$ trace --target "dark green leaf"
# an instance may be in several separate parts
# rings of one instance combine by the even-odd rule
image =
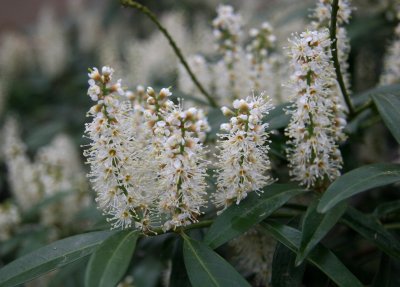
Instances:
[[[325,212],[327,211],[338,203],[358,193],[374,188],[390,184],[395,182],[400,181],[400,164],[388,164],[383,163],[379,164],[372,164],[355,169],[339,177],[331,184],[323,195],[317,208],[318,212]]]
[[[268,115],[264,117],[263,121],[268,123],[268,127],[267,130],[273,130],[283,128],[287,126],[290,120],[291,116],[288,114],[286,114],[285,110],[289,108],[291,104],[287,103],[283,103],[285,104],[278,105],[274,110],[270,111]]]
[[[383,254],[381,260],[378,273],[377,274],[372,285],[372,287],[399,287],[400,285],[400,261],[389,257]]]
[[[377,206],[373,213],[375,217],[376,216],[378,218],[385,216],[388,214],[396,212],[400,212],[400,200],[395,200],[397,201],[386,202],[381,204]]]
[[[125,274],[131,260],[136,244],[138,237],[138,231],[125,230],[124,231],[120,231],[106,239],[96,250],[92,255],[87,266],[85,278],[85,287],[105,287],[116,286]]]
[[[175,240],[173,248],[172,264],[171,277],[170,275],[169,286],[172,287],[192,287],[187,273],[181,271],[185,270],[185,265],[183,255],[183,240],[180,236],[178,239],[179,240]]]
[[[224,259],[203,243],[190,238],[184,234],[184,241],[183,250],[186,269],[193,287],[247,287],[251,287],[249,283],[228,263]]]
[[[353,208],[349,208],[345,215],[343,217],[344,223],[353,229],[361,235],[372,243],[376,245],[383,251],[390,256],[397,257],[395,258],[400,259],[400,242],[388,231],[378,222],[376,218],[364,214]]]
[[[379,86],[368,90],[361,93],[357,94],[352,97],[353,99],[354,104],[360,106],[364,104],[368,101],[371,100],[372,95],[383,94],[390,94],[399,95],[400,93],[400,84],[392,84],[394,85],[389,85]]]
[[[23,283],[55,269],[66,265],[90,254],[94,251],[96,247],[100,244],[107,238],[115,232],[108,231],[102,231],[100,232],[95,232],[78,235],[57,241],[28,254],[12,262],[1,269],[0,270],[0,286],[4,287],[17,285]]]
[[[317,245],[306,259],[318,268],[340,287],[362,287],[363,285],[343,264],[332,252],[321,245]],[[294,252],[297,252],[300,244],[301,236],[301,232],[298,230],[273,221],[269,221],[266,223],[260,223],[272,236]]]
[[[88,257],[84,257],[62,268],[53,276],[51,276],[51,279],[47,286],[48,287],[54,287],[65,286],[69,284],[69,286],[83,286],[84,282],[84,272],[88,261]],[[72,282],[67,284],[66,282]]]
[[[294,287],[301,286],[301,283],[303,276],[305,270],[306,264],[304,263],[297,267],[295,267],[295,262],[296,254],[284,245],[278,242],[274,255],[272,266],[272,276],[271,280],[272,282],[272,286],[283,287]]]
[[[302,225],[302,236],[299,251],[296,260],[296,265],[300,265],[308,255],[312,249],[316,246],[338,221],[345,211],[348,204],[344,203],[339,204],[324,214],[318,213],[316,209],[319,200],[315,200],[308,208],[303,220]]]
[[[384,122],[395,138],[399,144],[400,142],[400,96],[399,91],[397,95],[389,94],[377,94],[372,96],[372,97]]]
[[[273,184],[264,188],[264,192],[259,196],[253,192],[249,194],[247,198],[238,205],[234,204],[226,210],[214,221],[204,239],[205,243],[214,249],[246,231],[254,225],[260,222],[270,215],[293,197],[301,193],[305,192],[305,190],[295,185],[289,184]]]

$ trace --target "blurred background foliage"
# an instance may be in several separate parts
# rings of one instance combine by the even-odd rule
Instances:
[[[146,16],[137,11],[121,7],[118,1],[53,1],[45,3],[38,1],[7,1],[1,0],[0,20],[0,128],[10,115],[17,120],[28,157],[33,161],[36,154],[59,134],[67,134],[72,140],[79,155],[81,147],[86,141],[82,136],[86,119],[85,114],[91,104],[87,94],[87,68],[111,65],[127,87],[133,89],[139,84],[156,88],[172,86],[173,92],[184,97],[185,93],[179,90],[179,67],[177,59],[161,34]],[[307,15],[316,2],[309,0],[265,0],[227,1],[199,0],[158,0],[154,1],[138,1],[150,8],[175,38],[185,57],[199,52],[213,59],[213,49],[211,21],[215,16],[215,8],[222,2],[234,6],[241,14],[248,29],[265,21],[271,22],[277,37],[277,50],[283,51],[290,33],[303,31],[308,20]],[[364,91],[378,85],[387,48],[393,38],[394,28],[397,23],[394,1],[354,0],[352,5],[356,8],[348,29],[351,40],[351,51],[349,60],[353,94],[355,100]],[[20,228],[12,228],[10,236],[14,236],[13,240],[0,243],[0,266],[58,237],[62,237],[87,230],[100,228],[106,224],[91,200],[76,216],[87,223],[81,226],[57,227],[63,229],[61,234],[54,235],[54,226],[41,223],[37,210],[41,205],[34,205],[29,213],[21,215]],[[164,258],[173,258],[172,274],[179,268],[175,286],[188,286],[188,278],[183,274],[181,249],[176,245],[183,244],[174,234],[167,234],[154,240],[141,239],[130,270],[138,286],[159,286],[166,269]],[[369,126],[368,130],[359,130],[352,137],[352,141],[343,146],[343,157],[355,159],[345,162],[345,171],[363,164],[398,159],[398,149],[394,139],[376,118],[367,116],[360,121]],[[379,264],[379,253],[352,231],[339,226],[324,243],[336,251],[338,255],[361,280],[370,282]],[[391,200],[398,199],[396,188],[389,187],[383,192],[372,192],[355,197],[354,202],[360,210],[369,213],[379,204]],[[3,153],[0,159],[0,202],[14,201],[9,178],[9,170]],[[281,179],[288,175],[283,166],[287,163],[282,157],[284,137],[277,132],[273,137],[272,157]],[[81,286],[72,280],[79,276],[79,264],[61,270],[50,286],[62,286],[56,283],[68,277],[64,286]],[[305,286],[323,286],[326,279],[314,267],[307,267],[305,275]],[[210,111],[209,120],[211,124],[220,122],[220,114]],[[45,205],[62,200],[62,196],[53,197]],[[285,84],[288,78],[280,78],[278,84]],[[397,215],[389,214],[382,218],[389,220]],[[2,134],[0,141],[3,146],[6,135]],[[92,197],[89,187],[84,191]],[[79,156],[83,169],[84,158]],[[398,267],[388,262],[391,269]],[[43,204],[44,197],[36,203]],[[382,256],[382,260],[392,260]],[[220,252],[226,252],[223,246]]]

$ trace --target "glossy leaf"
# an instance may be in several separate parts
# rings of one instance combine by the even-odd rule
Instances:
[[[393,94],[377,94],[372,96],[374,102],[377,107],[380,114],[385,124],[391,132],[393,136],[394,136],[398,143],[400,143],[400,108],[399,110],[400,104],[400,94],[395,95]]]
[[[227,262],[224,259],[203,243],[190,238],[184,234],[184,241],[183,250],[185,266],[191,283],[194,287],[246,287],[250,287],[250,284]]]
[[[254,225],[260,222],[270,215],[293,197],[301,193],[305,192],[305,190],[295,185],[289,184],[273,184],[264,188],[264,192],[259,195],[254,193],[249,194],[247,198],[238,205],[234,204],[217,217],[205,237],[204,242],[214,249],[246,231]]]
[[[383,94],[387,94],[400,95],[400,84],[395,84],[391,85],[388,85],[378,86],[358,94],[354,95],[352,98],[355,105],[360,106],[364,104],[369,100],[371,100],[372,95]]]
[[[103,287],[116,286],[125,273],[128,267],[135,248],[138,237],[138,233],[135,231],[129,230],[119,231],[119,232],[108,238],[100,245],[92,255],[87,266],[85,278],[85,287]]]
[[[380,249],[390,256],[400,259],[400,242],[388,231],[381,225],[377,219],[371,216],[366,215],[359,211],[353,208],[349,208],[343,218],[345,224],[346,224],[372,243],[379,247]]]
[[[295,266],[295,262],[296,254],[284,245],[278,242],[274,255],[272,266],[272,274],[271,278],[272,286],[287,287],[294,287],[301,286],[302,279],[305,271],[306,264],[304,263],[297,267]]]
[[[331,208],[340,202],[354,195],[367,190],[400,181],[400,164],[390,164],[381,163],[377,164],[372,164],[355,169],[339,177],[330,185],[323,195],[317,208],[318,212],[326,212]]]
[[[99,232],[93,232],[74,236],[57,241],[28,254],[14,261],[0,269],[0,286],[4,287],[17,285],[23,283],[55,269],[66,265],[91,254],[99,244],[115,232],[108,231],[101,231]]]
[[[334,282],[341,287],[362,287],[363,285],[346,267],[332,252],[321,245],[317,245],[314,250],[310,252],[307,260],[318,268],[323,272]],[[301,232],[298,230],[273,221],[269,221],[266,223],[261,223],[261,226],[265,228],[267,232],[294,252],[297,252],[300,244],[301,236]]]
[[[57,271],[51,278],[47,286],[47,287],[74,286],[83,286],[84,282],[84,276],[85,268],[88,262],[88,257],[84,257],[75,262],[64,267]]]
[[[184,239],[180,238],[179,239],[175,241],[173,248],[173,255],[171,259],[172,263],[171,274],[174,274],[174,276],[170,276],[169,285],[169,286],[174,287],[191,287],[190,281],[187,273],[186,272],[182,272],[182,270],[185,270],[185,265],[183,253],[183,240]]]
[[[323,238],[332,228],[338,221],[344,213],[348,204],[342,203],[337,205],[324,214],[318,213],[316,209],[318,202],[316,199],[308,208],[303,220],[302,225],[302,234],[300,246],[298,254],[296,260],[296,265],[300,265],[310,252]]]
[[[374,215],[375,216],[379,218],[387,215],[393,213],[397,212],[400,213],[400,200],[396,200],[394,201],[386,202],[381,204],[377,206],[373,213]]]

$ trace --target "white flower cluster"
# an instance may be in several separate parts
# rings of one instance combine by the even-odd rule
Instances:
[[[268,74],[272,73],[269,61],[268,60],[272,49],[275,48],[276,41],[276,37],[273,33],[273,27],[267,22],[263,22],[260,29],[252,28],[249,33],[251,38],[250,43],[246,46],[247,56],[250,61],[251,71],[252,69],[251,79],[255,90],[259,90],[261,86],[261,81],[266,80],[262,78],[265,73],[265,69]]]
[[[236,59],[238,53],[240,49],[239,42],[242,31],[242,19],[240,14],[235,14],[232,6],[226,5],[220,5],[217,9],[217,16],[212,22],[214,30],[213,31],[214,35],[218,41],[218,50],[224,54],[224,58],[227,65],[233,65]]]
[[[120,81],[112,82],[112,69],[104,66],[100,73],[95,67],[90,74],[88,94],[97,104],[89,111],[94,120],[86,126],[86,133],[91,140],[90,146],[85,152],[91,167],[90,177],[96,191],[99,206],[109,218],[114,228],[127,228],[133,226],[144,231],[160,226],[165,230],[173,229],[196,221],[201,208],[204,204],[206,163],[203,159],[204,153],[202,142],[209,127],[203,112],[194,108],[186,110],[169,100],[171,94],[168,89],[162,89],[158,94],[150,87],[145,94],[143,87],[139,87],[135,93],[122,91]]]
[[[45,225],[50,226],[65,225],[74,223],[74,218],[79,211],[90,204],[90,197],[85,192],[88,186],[86,177],[81,165],[81,161],[78,154],[75,146],[71,139],[65,135],[57,135],[49,145],[38,150],[35,161],[35,165],[40,183],[41,198],[48,198],[62,192],[66,193],[61,200],[47,206],[41,210],[41,220]]]
[[[265,186],[273,182],[272,178],[267,174],[271,168],[268,156],[268,134],[265,130],[269,124],[263,124],[262,119],[264,115],[268,114],[272,107],[269,100],[265,100],[263,95],[258,96],[252,96],[245,99],[235,100],[233,103],[234,112],[226,107],[221,108],[224,115],[230,116],[230,122],[221,125],[221,130],[227,133],[219,134],[220,139],[218,147],[220,151],[218,156],[217,171],[217,192],[215,195],[215,204],[226,208],[234,202],[238,204],[252,191],[258,191]]]
[[[18,125],[16,120],[12,118],[9,118],[4,125],[2,133],[3,137],[2,148],[2,153],[7,164],[7,175],[9,184],[16,201],[19,207],[22,211],[26,211],[36,203],[39,201],[41,195],[39,187],[36,183],[37,174],[34,163],[31,162],[26,152],[27,148],[20,138]]]
[[[272,271],[272,264],[276,243],[276,242],[272,237],[265,234],[254,227],[237,238],[233,239],[229,244],[233,247],[235,254],[233,260],[239,271],[243,272],[245,274],[255,274],[254,279],[256,286],[270,286],[269,284],[271,279]]]
[[[154,107],[153,113],[149,115],[149,122],[153,127],[153,143],[154,151],[158,164],[161,168],[158,172],[159,177],[158,181],[162,191],[159,196],[159,208],[161,215],[167,219],[164,224],[163,229],[167,230],[195,222],[200,214],[200,209],[205,203],[205,191],[206,161],[204,161],[205,152],[202,143],[205,138],[205,134],[210,128],[206,119],[202,111],[195,108],[190,108],[184,111],[181,105],[176,106],[166,98],[172,94],[166,89],[162,89],[158,95],[149,87],[147,104]],[[158,108],[165,105],[164,109]]]
[[[37,153],[34,161],[30,160],[26,152],[26,147],[19,137],[19,132],[17,124],[14,119],[9,119],[4,126],[3,135],[4,139],[2,152],[6,161],[8,173],[8,179],[12,193],[21,212],[26,212],[36,204],[49,197],[54,196],[62,192],[66,193],[62,200],[53,204],[47,205],[41,209],[40,216],[42,223],[48,226],[63,226],[69,224],[72,220],[76,213],[88,204],[89,197],[83,193],[87,186],[86,179],[80,163],[78,154],[73,144],[69,138],[63,135],[59,135],[47,146],[41,148]]]
[[[332,99],[331,87],[335,85],[335,74],[328,48],[330,44],[328,29],[319,31],[308,31],[295,36],[291,41],[290,53],[293,72],[291,87],[294,98],[293,110],[289,111],[292,117],[286,131],[289,138],[289,146],[287,150],[290,172],[293,179],[308,187],[320,187],[339,176],[342,163],[342,158],[336,142],[341,131],[344,123],[336,118],[338,106],[336,99]]]
[[[220,58],[216,61],[207,61],[205,57],[198,54],[189,58],[189,65],[200,81],[207,90],[216,97],[217,102],[221,105],[230,105],[232,101],[241,97],[242,91],[246,91],[265,92],[272,97],[274,103],[279,103],[283,102],[280,81],[276,81],[276,77],[280,77],[283,70],[283,57],[274,51],[276,39],[271,25],[266,22],[262,23],[259,29],[250,29],[248,39],[243,39],[242,34],[242,21],[240,15],[234,11],[232,6],[220,5],[217,10],[217,16],[213,22],[214,34],[217,41],[217,51],[220,55],[212,55],[208,58],[214,59],[218,56]],[[203,97],[182,66],[179,66],[179,87],[184,93],[200,99]]]
[[[20,215],[17,206],[11,203],[7,202],[0,204],[0,242],[9,239],[11,236],[13,231],[20,222]]]
[[[386,55],[384,61],[384,65],[383,72],[380,79],[380,85],[387,85],[400,83],[400,22],[399,22],[395,29],[395,37],[393,41],[389,47]],[[400,21],[400,4],[399,6],[397,18]]]
[[[38,61],[38,67],[47,75],[54,77],[58,76],[64,69],[67,63],[69,50],[68,49],[67,39],[64,33],[65,29],[60,21],[58,21],[54,12],[49,9],[44,9],[41,13],[38,24],[36,28],[34,39],[36,58]]]

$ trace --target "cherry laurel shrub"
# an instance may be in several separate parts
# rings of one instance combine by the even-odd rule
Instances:
[[[79,278],[77,286],[193,286],[197,287],[220,286],[400,286],[399,200],[396,183],[400,181],[400,166],[398,159],[363,162],[354,155],[361,144],[360,137],[375,132],[370,127],[382,119],[386,134],[398,150],[400,117],[399,25],[385,57],[378,86],[360,94],[353,92],[349,60],[351,48],[347,28],[354,10],[349,0],[317,0],[306,24],[290,36],[283,49],[279,49],[277,31],[267,21],[245,33],[243,17],[230,5],[219,5],[212,25],[215,48],[213,58],[198,54],[185,58],[173,36],[148,8],[132,0],[122,0],[121,5],[137,9],[150,18],[168,39],[180,62],[177,68],[178,97],[173,88],[134,87],[124,76],[125,72],[112,65],[89,69],[87,95],[93,103],[87,113],[84,135],[87,143],[82,146],[88,167],[88,178],[96,206],[102,215],[98,223],[75,235],[63,238],[74,221],[71,216],[90,202],[82,172],[68,138],[61,137],[39,152],[34,162],[30,161],[14,118],[5,123],[3,151],[15,200],[0,204],[0,243],[0,254],[7,254],[7,248],[12,248],[14,229],[35,206],[42,223],[49,228],[57,227],[52,242],[15,259],[0,268],[0,286],[17,286],[54,270],[45,282],[52,286],[62,286],[65,278]],[[50,208],[40,202],[42,193],[54,195],[54,190],[80,188],[74,196]],[[67,156],[56,152],[68,149]],[[394,9],[400,17],[398,2]]]

